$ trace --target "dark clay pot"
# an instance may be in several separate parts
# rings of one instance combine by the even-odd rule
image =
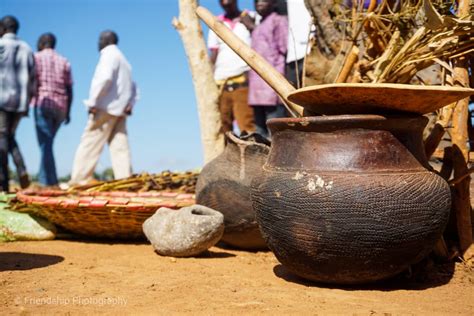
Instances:
[[[258,221],[267,244],[282,264],[297,275],[311,280],[329,283],[350,284],[370,282],[390,277],[402,271],[428,254],[441,235],[447,222],[450,208],[450,192],[448,184],[439,176],[427,170],[429,166],[423,150],[422,131],[428,119],[420,116],[396,117],[387,118],[375,115],[346,115],[293,119],[273,119],[266,122],[272,133],[272,147],[262,174],[253,183],[252,198]]]
[[[227,144],[224,152],[205,166],[200,174],[196,188],[196,202],[221,212],[224,216],[225,231],[221,240],[227,244],[238,248],[251,250],[268,249],[262,237],[257,224],[250,196],[252,178],[262,172],[262,167],[266,160],[270,150],[269,141],[257,134],[252,134],[239,138],[231,133],[226,133]]]

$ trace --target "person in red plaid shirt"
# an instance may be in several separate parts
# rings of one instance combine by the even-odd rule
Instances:
[[[56,42],[55,36],[49,32],[41,35],[38,41],[38,51],[34,56],[36,68],[36,73],[37,91],[36,96],[33,100],[34,113],[37,136],[41,152],[40,168],[38,178],[41,185],[48,186],[53,186],[58,184],[53,148],[54,138],[59,128],[62,123],[67,124],[70,122],[70,112],[72,101],[72,86],[73,84],[70,64],[67,59],[59,54],[54,50]]]

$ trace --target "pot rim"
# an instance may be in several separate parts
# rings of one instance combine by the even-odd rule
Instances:
[[[362,114],[349,115],[312,116],[296,118],[272,118],[267,121],[267,126],[274,132],[284,130],[317,131],[320,129],[325,131],[328,130],[363,128],[370,129],[401,130],[417,130],[422,129],[426,126],[428,119],[421,115],[390,115]]]

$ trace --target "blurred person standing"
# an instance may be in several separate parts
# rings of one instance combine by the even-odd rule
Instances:
[[[276,4],[276,0],[255,0],[255,5],[257,13],[261,16],[261,20],[259,24],[254,25],[251,37],[252,48],[258,53],[279,72],[284,76],[285,70],[285,61],[288,44],[288,21],[286,16],[280,15],[275,12]],[[286,117],[286,111],[281,100],[277,94],[254,70],[249,71],[249,92],[248,103],[253,107],[257,132],[263,136],[269,137],[270,135],[266,125],[266,121],[271,118]]]
[[[29,187],[30,182],[21,152],[15,139],[15,132],[22,117],[28,115],[29,103],[33,93],[34,77],[34,62],[33,53],[30,47],[16,36],[19,28],[19,22],[14,16],[6,16],[2,18],[2,22],[4,29],[4,33],[0,40],[0,169],[0,180],[1,190],[5,191],[9,191],[9,181],[8,154],[10,153],[16,166],[21,188]]]
[[[4,35],[5,31],[5,28],[3,23],[1,19],[0,22],[0,38]]]
[[[95,70],[91,85],[88,99],[84,101],[89,113],[89,119],[83,134],[74,160],[70,184],[82,184],[93,180],[93,173],[105,144],[109,145],[112,167],[115,179],[127,178],[132,175],[131,158],[126,127],[126,117],[132,113],[132,108],[136,99],[136,89],[135,84],[132,80],[132,68],[125,57],[117,46],[118,42],[118,35],[112,31],[105,31],[100,34],[99,43],[100,58]]]
[[[38,142],[40,147],[41,155],[40,165],[38,179],[41,185],[48,186],[53,186],[58,184],[55,161],[53,150],[53,143],[57,132],[62,123],[69,124],[70,120],[70,112],[73,94],[72,87],[73,84],[70,64],[67,59],[59,54],[55,51],[56,41],[56,37],[51,33],[46,33],[40,36],[37,44],[38,52],[34,54],[36,70],[36,96],[32,101]]]
[[[286,77],[295,88],[301,87],[302,81],[304,58],[308,52],[312,20],[303,0],[287,0],[288,22],[289,29],[288,30],[288,50],[286,58]]]
[[[214,78],[221,92],[219,100],[219,108],[222,124],[222,133],[233,130],[233,122],[235,119],[241,132],[251,132],[255,131],[254,115],[253,110],[249,105],[247,101],[248,95],[248,72],[250,68],[244,61],[210,29],[208,36],[208,47],[210,51],[210,57],[211,61],[214,66]],[[254,15],[254,13],[246,11],[241,11],[238,7],[237,0],[220,0],[219,2],[225,13],[217,17],[225,25],[231,29],[233,33],[245,43],[250,46],[251,39],[251,35],[243,21],[249,19],[249,15]]]

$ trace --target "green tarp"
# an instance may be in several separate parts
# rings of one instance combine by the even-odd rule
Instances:
[[[50,240],[55,238],[56,230],[55,226],[46,220],[29,214],[16,212],[8,210],[8,200],[15,195],[0,193],[0,242],[11,241],[42,240]]]

